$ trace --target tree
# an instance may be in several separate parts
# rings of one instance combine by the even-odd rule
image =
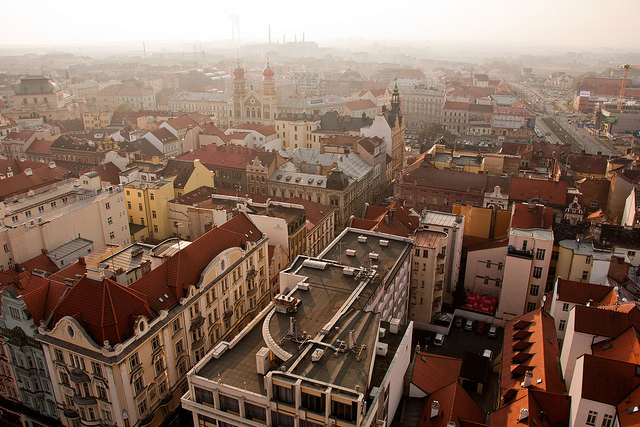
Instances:
[[[419,140],[420,144],[433,142],[442,137],[448,142],[453,142],[456,140],[456,136],[452,133],[444,128],[442,124],[438,123],[434,123],[419,133]]]

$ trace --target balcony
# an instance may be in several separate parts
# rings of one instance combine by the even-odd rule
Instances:
[[[192,319],[190,327],[190,331],[192,331],[196,329],[201,327],[204,323],[205,319],[198,313],[198,315]]]
[[[224,320],[231,318],[233,314],[233,309],[231,308],[227,308],[223,313],[223,319],[226,319]]]
[[[98,402],[94,396],[83,396],[75,394],[74,393],[73,399],[74,403],[83,406],[94,405]]]
[[[531,250],[524,250],[516,249],[513,245],[509,245],[508,250],[508,255],[532,260],[533,258],[533,251]]]
[[[254,267],[250,267],[250,268],[246,273],[246,280],[248,281],[253,279],[257,274],[256,270]]]
[[[79,369],[74,369],[69,372],[69,374],[70,380],[74,383],[89,383],[90,381],[88,374],[83,371]]]

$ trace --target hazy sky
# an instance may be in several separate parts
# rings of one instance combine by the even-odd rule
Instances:
[[[387,39],[398,40],[471,42],[506,45],[640,49],[640,0],[440,0],[350,1],[326,0],[317,2],[296,0],[197,1],[193,0],[171,1],[113,0],[102,2],[67,0],[0,0],[1,21],[0,28],[0,45],[46,44],[50,45],[122,42],[185,41],[218,41],[232,39],[232,21],[238,21],[240,38],[243,43],[267,42],[269,24],[273,41],[293,41],[296,34],[299,41],[304,31],[306,41],[321,41],[340,38],[363,40]]]

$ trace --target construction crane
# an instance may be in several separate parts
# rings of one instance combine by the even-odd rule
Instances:
[[[623,64],[619,66],[619,69],[624,69],[623,76],[617,107],[618,110],[621,110],[624,99],[625,92],[626,88],[626,83],[628,75],[630,69],[640,69],[640,65]]]

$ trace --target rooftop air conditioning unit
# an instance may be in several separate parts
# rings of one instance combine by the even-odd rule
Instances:
[[[366,243],[367,239],[367,237],[362,235],[358,236],[358,242],[362,243]]]
[[[355,256],[356,254],[356,250],[352,249],[347,249],[346,251],[346,255],[349,256]]]

